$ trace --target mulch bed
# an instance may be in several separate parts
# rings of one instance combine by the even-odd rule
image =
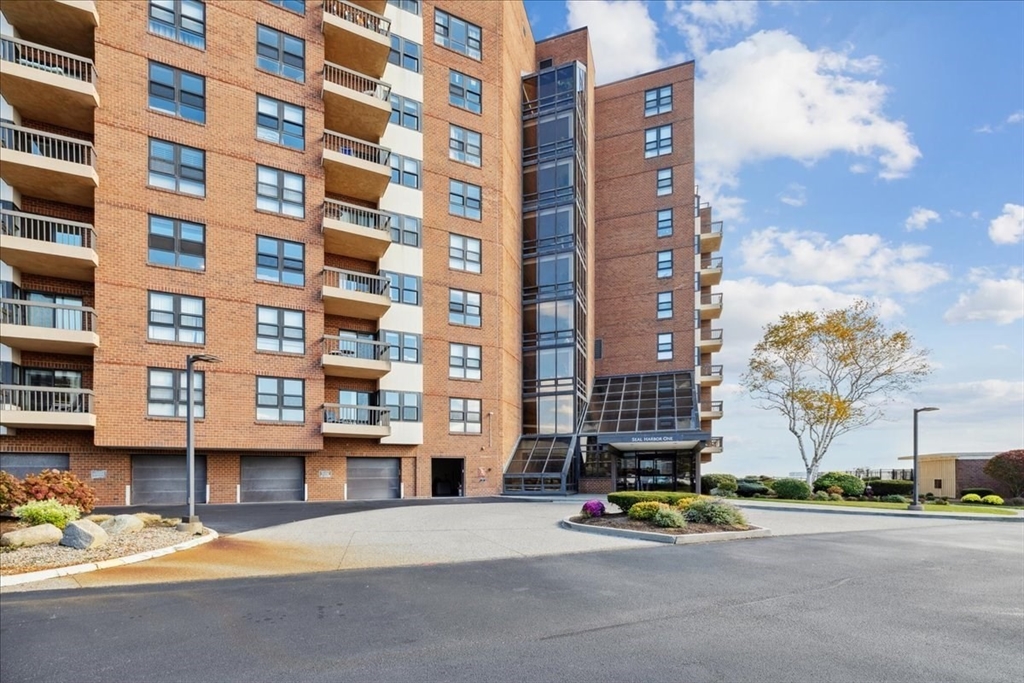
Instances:
[[[608,527],[635,531],[652,532],[676,535],[682,535],[752,530],[756,528],[751,525],[731,527],[727,527],[705,524],[688,523],[685,528],[667,528],[659,527],[647,521],[629,519],[623,512],[616,514],[606,514],[600,517],[585,518],[581,516],[573,517],[571,521],[582,524],[603,527]]]

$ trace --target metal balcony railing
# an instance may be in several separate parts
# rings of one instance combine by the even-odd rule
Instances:
[[[92,225],[61,219],[8,210],[0,209],[0,233],[7,236],[17,237],[44,242],[95,249],[96,241],[96,234]]]
[[[701,234],[721,234],[723,227],[723,221],[714,221],[701,224]]]
[[[723,446],[723,437],[719,436],[715,437],[713,436],[708,440],[706,448],[722,450]]]
[[[390,410],[386,407],[381,407],[357,405],[323,404],[323,419],[325,424],[331,424],[390,427]]]
[[[389,102],[391,85],[379,80],[330,62],[324,62],[324,81],[374,97],[385,102]]]
[[[711,293],[709,294],[702,294],[700,300],[701,305],[708,306],[721,306],[723,302],[723,297],[722,293]]]
[[[719,413],[723,412],[723,401],[719,400],[720,401],[715,401],[705,402],[701,404],[701,411],[706,412],[710,412]]]
[[[325,149],[341,154],[348,155],[373,163],[385,166],[389,166],[391,150],[382,146],[362,140],[330,131],[324,131],[324,145]]]
[[[96,83],[98,76],[94,64],[90,59],[12,37],[4,36],[0,38],[0,60],[63,76],[88,83]]]
[[[701,270],[714,269],[723,269],[723,257],[706,257],[701,259]]]
[[[378,341],[331,335],[324,335],[323,340],[323,354],[366,360],[387,360],[389,356],[390,344]]]
[[[712,365],[708,364],[701,366],[701,376],[706,377],[714,377],[721,378],[723,375],[723,366],[719,364]]]
[[[84,389],[38,387],[11,385],[0,385],[0,410],[9,411],[13,410],[47,412],[74,413],[82,413],[91,414],[93,410],[93,391]]]
[[[325,199],[323,207],[324,218],[341,221],[359,226],[384,232],[390,232],[391,216],[376,209],[363,207],[335,200]]]
[[[338,288],[345,290],[368,294],[381,295],[387,295],[390,284],[387,277],[375,274],[363,273],[324,266],[324,286]]]
[[[72,305],[1,298],[0,303],[0,322],[13,325],[42,327],[46,328],[79,331],[95,331],[96,313],[92,308]]]
[[[323,9],[324,13],[335,16],[386,37],[390,37],[390,20],[380,15],[342,0],[324,0]]]
[[[723,337],[723,330],[719,328],[702,330],[699,338],[703,341],[721,341]]]
[[[5,122],[0,125],[0,146],[12,150],[78,164],[88,165],[95,169],[96,153],[93,145],[89,142],[11,124]]]

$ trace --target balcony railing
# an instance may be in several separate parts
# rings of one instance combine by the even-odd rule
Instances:
[[[96,153],[92,144],[85,141],[10,124],[4,122],[0,127],[0,146],[11,150],[77,164],[89,165],[95,169]]]
[[[323,6],[324,13],[333,15],[386,37],[390,37],[390,20],[382,16],[342,0],[325,0]]]
[[[336,355],[351,358],[366,360],[387,360],[391,345],[383,342],[330,335],[324,335],[323,340],[323,354],[328,355]]]
[[[723,337],[723,330],[719,328],[711,329],[701,330],[700,337],[701,341],[721,341]]]
[[[357,405],[324,404],[323,409],[324,424],[357,425],[361,426],[388,427],[390,423],[390,410],[386,407],[381,407]]]
[[[391,219],[389,215],[378,210],[359,206],[335,200],[325,199],[323,210],[325,219],[330,219],[384,232],[389,232]]]
[[[324,286],[338,288],[343,290],[375,295],[387,295],[389,287],[389,281],[387,277],[375,274],[363,273],[324,266]]]
[[[709,364],[701,366],[701,376],[719,378],[723,377],[723,365],[718,364],[712,365]]]
[[[721,451],[723,447],[723,437],[719,436],[712,436],[708,441],[705,450],[712,450]]]
[[[368,142],[330,131],[324,131],[324,146],[326,150],[345,155],[350,155],[368,162],[386,166],[389,165],[391,151],[387,148]]]
[[[722,293],[711,293],[709,294],[702,294],[700,301],[701,305],[706,306],[721,306],[723,302],[723,297]]]
[[[0,39],[0,59],[27,67],[63,76],[88,83],[96,83],[98,76],[92,60],[12,37],[5,36]]]
[[[324,62],[324,81],[374,97],[388,103],[392,86],[384,82],[338,65],[328,62]]]
[[[711,222],[701,222],[701,234],[721,234],[723,227],[723,221],[715,221]]]
[[[7,324],[66,330],[95,332],[96,313],[92,308],[70,305],[2,298],[0,302],[0,322]]]
[[[92,225],[54,218],[0,209],[0,231],[4,235],[57,244],[95,249],[96,234]]]
[[[37,387],[10,385],[0,385],[0,410],[8,411],[15,410],[25,411],[92,414],[93,410],[93,394],[92,390],[80,389]]]
[[[723,257],[706,257],[702,258],[701,265],[701,269],[723,269]]]
[[[718,413],[723,412],[723,401],[719,400],[720,401],[715,401],[705,402],[701,404],[701,411],[705,412]]]

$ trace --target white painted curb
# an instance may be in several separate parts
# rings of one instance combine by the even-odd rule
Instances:
[[[218,533],[212,529],[206,528],[207,534],[200,537],[171,546],[117,558],[92,563],[88,563],[6,576],[0,576],[0,588],[95,571],[106,568],[136,563],[202,545],[211,542],[219,537]]]
[[[772,535],[770,529],[759,527],[743,531],[729,531],[692,534],[670,534],[655,532],[636,531],[611,527],[601,527],[573,522],[571,517],[562,519],[562,526],[567,529],[588,533],[679,545],[768,537]]]

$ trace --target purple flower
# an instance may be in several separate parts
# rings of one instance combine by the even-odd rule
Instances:
[[[597,500],[590,500],[583,505],[582,510],[583,515],[590,517],[601,517],[605,511],[605,507],[601,501]]]

